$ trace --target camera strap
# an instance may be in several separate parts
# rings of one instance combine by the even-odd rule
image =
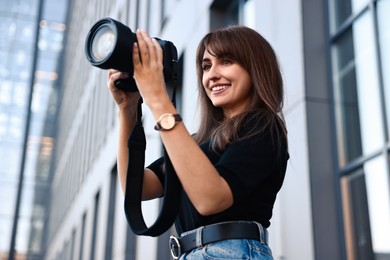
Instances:
[[[130,227],[135,234],[149,236],[159,236],[171,228],[176,218],[178,211],[181,195],[181,185],[166,151],[164,147],[164,160],[165,166],[164,193],[162,205],[159,215],[153,225],[147,227],[142,212],[142,190],[143,184],[146,142],[145,133],[142,124],[142,99],[139,100],[138,107],[138,111],[137,122],[128,140],[128,146],[129,156],[126,181],[126,186],[124,206],[126,217]]]

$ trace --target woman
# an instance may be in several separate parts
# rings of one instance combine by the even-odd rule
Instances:
[[[160,130],[161,139],[183,188],[183,196],[176,223],[177,232],[182,236],[171,239],[171,249],[174,256],[183,259],[250,259],[272,259],[272,253],[267,244],[267,232],[274,202],[283,182],[288,158],[287,145],[287,133],[282,115],[283,97],[283,82],[275,53],[267,41],[254,30],[241,26],[231,26],[208,34],[202,39],[198,47],[196,61],[201,112],[200,125],[196,134],[191,136],[171,102],[165,86],[162,63],[163,55],[161,48],[155,39],[150,38],[146,32],[140,30],[136,31],[138,43],[134,43],[133,53],[134,77],[140,93],[126,93],[114,87],[114,82],[119,79],[129,77],[125,74],[111,69],[108,74],[108,86],[119,108],[119,128],[118,169],[123,191],[126,183],[126,169],[128,160],[127,141],[136,121],[137,102],[141,95],[144,102],[150,109],[157,123],[155,128]],[[143,200],[161,197],[163,193],[163,159],[158,159],[145,169],[143,191]]]

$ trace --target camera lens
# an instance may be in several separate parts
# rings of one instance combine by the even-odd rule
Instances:
[[[133,74],[133,59],[132,57],[133,45],[136,40],[136,34],[131,31],[131,29],[118,21],[110,18],[104,18],[95,23],[90,30],[86,38],[85,45],[85,54],[87,59],[92,65],[102,69],[114,69],[132,74]],[[177,78],[177,52],[176,48],[172,42],[167,41],[156,38],[163,50],[163,54],[164,78],[167,83],[174,82]],[[128,78],[115,81],[115,86],[126,91],[137,91],[137,86],[132,76]]]
[[[98,20],[90,30],[87,36],[85,44],[85,53],[88,60],[92,65],[104,69],[116,69],[125,72],[133,72],[132,55],[133,44],[136,40],[136,35],[127,27],[121,23],[110,18]]]
[[[91,41],[92,43],[92,48],[91,53],[95,61],[99,62],[105,59],[110,56],[115,46],[116,40],[116,36],[112,29],[110,27],[103,25],[102,27],[97,30]]]

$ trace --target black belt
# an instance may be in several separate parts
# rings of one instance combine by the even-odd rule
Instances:
[[[178,259],[182,254],[210,243],[230,239],[248,239],[260,241],[262,243],[268,244],[268,234],[266,229],[260,224],[253,222],[233,221],[235,222],[225,222],[204,226],[185,233],[179,238],[171,236],[169,241],[169,245],[173,259]]]

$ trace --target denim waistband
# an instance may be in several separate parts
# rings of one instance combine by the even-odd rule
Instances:
[[[198,248],[210,243],[228,239],[252,239],[257,240],[264,244],[268,244],[268,232],[260,223],[252,221],[227,221],[204,226],[182,233],[180,237],[171,236],[169,240],[169,244],[172,256],[174,259],[178,259],[182,253],[185,253],[196,248]]]

